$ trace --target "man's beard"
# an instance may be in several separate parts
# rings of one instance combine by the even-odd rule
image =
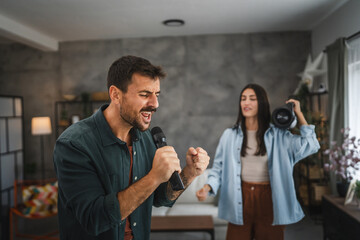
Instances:
[[[124,109],[124,107],[121,107],[120,112],[120,117],[126,122],[132,126],[138,129],[143,132],[147,130],[150,126],[150,123],[146,125],[144,124],[142,124],[142,117],[140,116],[142,111],[151,112],[156,112],[156,108],[149,107],[141,109],[139,114],[138,114],[134,112],[129,112]]]

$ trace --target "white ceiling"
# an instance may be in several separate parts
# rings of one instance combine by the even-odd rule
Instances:
[[[0,36],[27,44],[43,50],[57,50],[59,41],[107,39],[142,37],[175,36],[184,35],[217,34],[261,32],[276,31],[303,30],[312,30],[315,26],[349,0],[177,0],[45,0],[0,0]],[[177,18],[185,20],[185,26],[179,27],[167,27],[161,24],[163,20]]]

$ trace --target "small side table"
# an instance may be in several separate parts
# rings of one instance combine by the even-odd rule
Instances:
[[[348,205],[344,206],[344,198],[332,196],[333,195],[324,195],[322,199],[323,226],[323,234],[324,240],[329,239],[334,240],[338,239],[345,240],[360,240],[360,210],[355,203],[351,203]]]
[[[211,236],[211,240],[215,240],[214,233],[214,226],[212,216],[199,216],[193,215],[195,216],[153,216],[151,222],[151,232],[208,232]]]

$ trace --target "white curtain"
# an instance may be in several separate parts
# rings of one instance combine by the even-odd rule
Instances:
[[[347,121],[345,121],[350,129],[350,136],[355,136],[358,140],[360,137],[360,36],[352,40],[347,41],[348,55],[348,75],[347,90],[348,94],[347,103],[347,114],[345,114],[347,117]],[[360,170],[357,174],[356,178],[360,180]]]
[[[350,129],[350,136],[355,136],[360,137],[360,110],[359,106],[360,100],[360,37],[357,38],[348,42],[348,122]]]

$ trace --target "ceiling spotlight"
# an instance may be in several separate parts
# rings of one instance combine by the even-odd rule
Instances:
[[[175,27],[182,26],[185,24],[184,20],[178,19],[168,19],[170,20],[166,20],[162,22],[165,26]]]

